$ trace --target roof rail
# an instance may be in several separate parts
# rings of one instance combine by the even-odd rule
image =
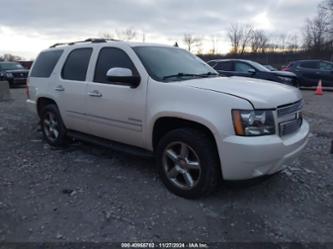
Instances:
[[[58,43],[54,44],[49,48],[54,48],[60,46],[73,45],[81,43],[104,43],[110,41],[118,41],[120,40],[113,39],[97,38],[89,38],[87,39],[82,41],[78,41],[65,43]]]

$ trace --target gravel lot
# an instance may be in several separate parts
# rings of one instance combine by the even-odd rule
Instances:
[[[304,91],[305,103],[305,115],[311,124],[312,132],[310,142],[298,161],[290,165],[288,169],[268,179],[237,183],[224,183],[214,195],[198,200],[186,200],[169,193],[160,181],[152,160],[136,157],[87,144],[77,143],[63,150],[56,150],[50,147],[42,140],[42,136],[38,129],[38,121],[34,115],[27,111],[23,89],[13,89],[12,94],[13,101],[0,102],[0,242],[23,242],[88,241],[92,242],[123,241],[191,241],[214,242],[269,242],[333,242],[333,156],[330,152],[333,138],[333,93],[325,93],[324,97],[315,96],[312,91]]]

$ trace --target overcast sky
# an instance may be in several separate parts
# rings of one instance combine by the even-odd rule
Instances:
[[[218,52],[228,52],[229,46],[225,32],[231,23],[242,23],[251,24],[257,29],[263,29],[273,37],[281,33],[288,34],[300,33],[306,19],[315,15],[318,3],[322,0],[177,0],[35,0],[0,0],[0,54],[11,53],[30,59],[35,57],[39,51],[59,41],[69,41],[83,39],[90,37],[96,37],[103,33],[130,28],[137,30],[139,34],[138,40],[142,39],[142,32],[146,33],[146,41],[173,44],[177,39],[181,45],[183,33],[192,33],[206,39],[203,43],[203,49],[208,50],[211,45],[210,37],[214,35],[219,37]]]

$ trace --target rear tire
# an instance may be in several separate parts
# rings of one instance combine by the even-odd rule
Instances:
[[[156,152],[158,169],[161,178],[166,187],[173,193],[184,198],[196,198],[207,195],[213,192],[220,182],[221,178],[219,158],[217,153],[216,146],[206,133],[196,129],[186,128],[172,130],[168,133],[159,141]]]
[[[54,104],[49,104],[42,109],[40,117],[41,119],[41,126],[44,137],[48,144],[52,146],[59,147],[63,147],[67,144],[66,129],[64,125],[59,111],[56,105]]]

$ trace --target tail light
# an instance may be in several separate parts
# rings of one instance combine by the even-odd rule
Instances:
[[[29,86],[29,76],[26,81],[26,86],[25,91],[27,99],[30,99]]]

